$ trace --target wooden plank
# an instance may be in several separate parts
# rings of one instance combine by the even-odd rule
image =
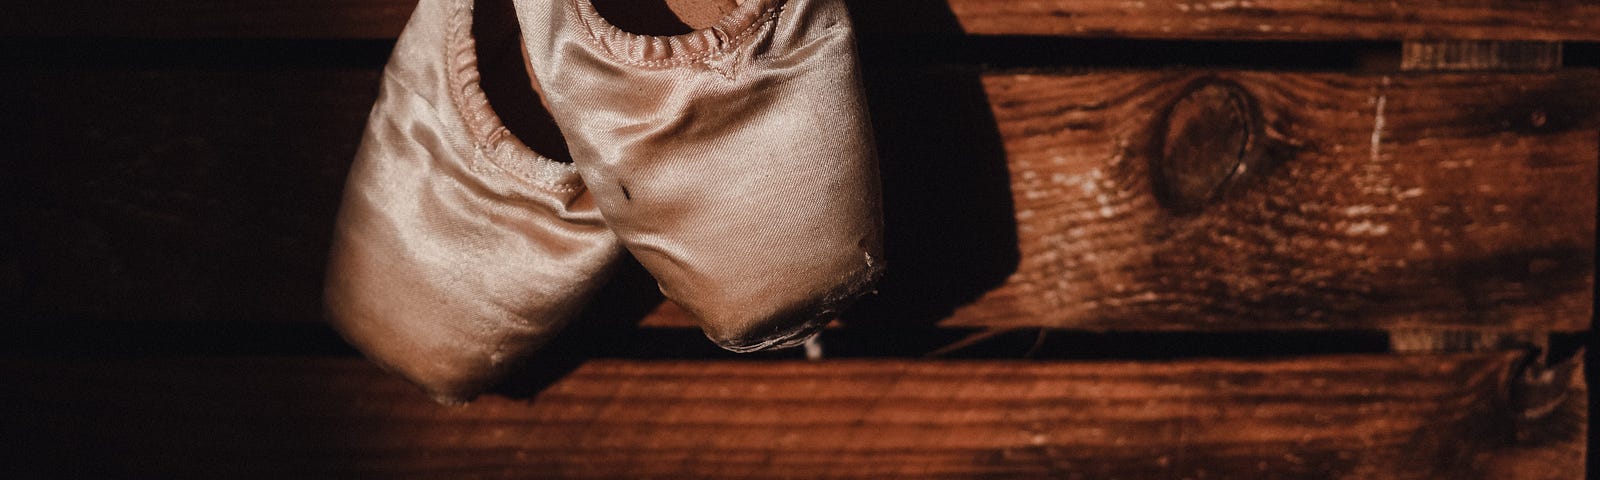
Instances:
[[[1363,75],[1237,71],[1110,72],[1086,74],[979,73],[968,69],[923,68],[870,71],[869,90],[883,158],[890,272],[879,292],[843,319],[861,327],[1051,327],[1097,330],[1385,329],[1427,326],[1473,329],[1586,330],[1592,307],[1600,72],[1585,70],[1539,73]],[[9,226],[0,232],[0,290],[15,314],[100,320],[301,321],[318,318],[322,261],[344,173],[378,82],[368,68],[289,67],[281,68],[39,68],[12,72],[18,86],[3,93],[25,120],[7,130],[19,155],[5,157],[7,201],[0,208]],[[1163,204],[1149,166],[1176,151],[1157,144],[1180,138],[1166,114],[1201,85],[1225,85],[1228,96],[1249,107],[1236,127],[1257,129],[1213,194],[1182,211]],[[664,307],[645,323],[686,327],[686,320]]]
[[[1076,363],[851,361],[803,362],[679,362],[591,361],[529,398],[487,397],[465,407],[442,407],[360,359],[0,360],[1,410],[10,472],[29,477],[202,478],[1035,478],[1329,478],[1582,479],[1586,416],[1583,374],[1563,375],[1558,401],[1528,418],[1504,397],[1522,355],[1517,352],[1418,356],[1331,356],[1256,362],[1198,360],[1163,363],[1101,362]]]
[[[1407,41],[1402,45],[1401,70],[1413,72],[1484,71],[1552,71],[1562,67],[1562,44],[1558,42],[1508,42],[1447,40],[1443,41]],[[1392,329],[1390,333],[1392,349],[1401,352],[1430,352],[1487,350],[1510,345],[1537,345],[1541,350],[1548,349],[1547,337],[1540,332],[1494,332],[1443,330],[1428,328]]]
[[[891,239],[887,253],[892,272],[858,319],[862,324],[890,319],[916,324],[914,308],[953,307],[940,325],[1138,329],[1391,328],[1418,325],[1488,328],[1585,330],[1592,312],[1597,143],[1596,127],[1597,76],[1592,73],[1400,76],[1245,72],[1173,72],[1064,75],[989,75],[982,81],[1004,150],[1017,249],[1012,258],[1003,217],[966,202],[989,202],[985,152],[934,137],[911,111],[877,110]],[[1228,85],[1247,96],[1262,137],[1216,198],[1194,213],[1163,207],[1149,166],[1163,154],[1156,127],[1176,101],[1203,85]],[[981,282],[1015,260],[998,287],[967,297]],[[919,87],[909,80],[878,86],[891,98]],[[931,158],[949,158],[950,166],[932,166]]]
[[[981,35],[1050,35],[1092,38],[1338,40],[1468,39],[1600,41],[1600,5],[1583,0],[1517,1],[1420,0],[1403,2],[1374,2],[1355,0],[1229,0],[1225,1],[1153,0],[1133,2],[1117,0],[1048,0],[1040,1],[950,0],[946,3],[915,0],[857,0],[850,3],[863,33],[967,33]],[[61,0],[45,3],[17,3],[0,20],[0,36],[89,36],[179,38],[394,38],[404,24],[415,0],[239,0],[224,2],[189,0],[149,0],[138,2],[116,2],[100,0]]]
[[[1037,1],[951,0],[950,7],[968,33],[999,35],[1053,35],[1187,39],[1327,40],[1332,39],[1395,40],[1423,39],[1590,40],[1600,33],[1600,5],[1579,0],[1530,3],[1496,0],[1484,1],[1428,0],[1399,2],[1268,0],[1185,1],[1055,0]]]
[[[1381,75],[1290,75],[1259,72],[1179,72],[1175,74],[1002,75],[983,78],[1008,159],[1018,230],[1019,266],[1000,288],[959,309],[944,325],[1052,325],[1079,328],[1278,328],[1433,325],[1587,328],[1594,273],[1594,207],[1597,152],[1595,75],[1431,75],[1422,78]],[[1220,84],[1244,91],[1261,115],[1262,153],[1240,166],[1225,193],[1197,213],[1179,213],[1161,208],[1148,166],[1160,153],[1152,142],[1165,109],[1197,85]],[[1549,123],[1553,112],[1572,123]]]

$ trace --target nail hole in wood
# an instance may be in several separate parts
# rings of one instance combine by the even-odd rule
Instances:
[[[1152,170],[1156,193],[1163,206],[1177,213],[1193,213],[1216,199],[1222,192],[1251,166],[1251,158],[1258,149],[1260,121],[1252,98],[1240,86],[1227,82],[1212,80],[1197,83],[1167,111],[1155,138],[1160,144]]]

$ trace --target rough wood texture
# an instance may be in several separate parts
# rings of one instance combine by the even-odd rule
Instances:
[[[1506,398],[1520,353],[1432,356],[1336,356],[1260,362],[1084,363],[844,361],[816,363],[591,361],[528,400],[488,397],[463,408],[443,408],[362,360],[227,359],[0,361],[0,416],[12,478],[110,477],[115,478],[1009,478],[1581,479],[1587,414],[1581,373],[1560,375],[1559,402],[1521,418]]]
[[[1019,235],[1020,265],[1002,286],[958,310],[944,325],[1046,325],[1085,328],[1217,328],[1390,327],[1422,324],[1586,330],[1591,315],[1597,147],[1597,77],[1591,73],[1516,76],[1473,75],[1408,77],[1228,72],[1215,74],[1172,73],[989,76],[984,80],[1007,152]],[[1196,85],[1220,79],[1235,84],[1260,106],[1267,159],[1236,173],[1227,191],[1196,214],[1163,210],[1151,192],[1152,122]]]
[[[938,68],[870,72],[869,87],[883,161],[891,270],[880,291],[844,319],[862,326],[1045,326],[1096,330],[1386,328],[1433,326],[1473,329],[1587,330],[1592,310],[1599,74],[1589,70],[1523,74],[1352,75],[1224,71],[1119,72],[1087,74],[989,74]],[[0,280],[4,302],[16,314],[107,320],[311,320],[318,317],[321,268],[338,191],[377,81],[371,70],[312,68],[131,71],[62,68],[14,72],[20,86],[3,93],[21,114],[8,132],[21,155],[7,157]],[[1216,196],[1192,212],[1164,208],[1153,191],[1150,163],[1162,154],[1157,135],[1171,106],[1198,87],[1222,82],[1260,111],[1262,155],[1233,174]],[[648,323],[688,325],[668,307]]]
[[[1401,68],[1406,71],[1419,72],[1464,71],[1552,71],[1560,68],[1562,63],[1562,44],[1558,42],[1507,42],[1447,40],[1443,41],[1406,41],[1402,47]],[[1512,344],[1544,344],[1543,334],[1528,332],[1495,332],[1444,330],[1425,328],[1392,329],[1390,335],[1392,348],[1398,352],[1419,352],[1476,351],[1493,349]]]
[[[1600,40],[1600,5],[1583,0],[1517,1],[1422,0],[1401,2],[1278,0],[1197,1],[1193,0],[1046,0],[1042,1],[952,0],[947,3],[921,0],[864,0],[850,2],[864,33],[948,33],[957,31],[985,35],[1057,35],[1094,38],[1362,40],[1440,39],[1558,40]],[[15,2],[0,19],[0,35],[273,38],[394,38],[405,22],[415,0],[243,0],[224,2],[192,0],[149,0],[131,3],[99,0],[60,0],[52,2]]]
[[[1042,1],[952,0],[949,5],[967,32],[978,34],[1011,34],[1162,38],[1267,39],[1485,39],[1530,40],[1591,39],[1600,34],[1600,5],[1580,0],[1534,2],[1506,1],[1415,0],[1400,2],[1276,0],[1233,0],[1215,1],[1181,0],[1136,1],[1106,0],[1046,0]]]

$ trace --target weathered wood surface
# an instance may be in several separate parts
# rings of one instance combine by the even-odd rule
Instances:
[[[1528,418],[1507,397],[1519,353],[1413,356],[1333,356],[1254,362],[1201,360],[1166,363],[936,362],[873,361],[781,362],[678,362],[590,361],[531,398],[487,397],[465,407],[438,407],[407,385],[359,359],[0,360],[0,416],[12,478],[114,477],[119,478],[1125,478],[1582,479],[1586,415],[1582,374],[1560,376],[1564,384]]]
[[[978,74],[969,68],[871,71],[869,87],[883,161],[891,270],[881,290],[844,319],[861,325],[1042,326],[1103,330],[1459,327],[1471,329],[1587,330],[1592,299],[1600,75],[1590,69],[1547,73],[1358,75],[1227,71]],[[15,155],[7,156],[0,275],[5,303],[15,315],[111,320],[312,320],[318,317],[321,267],[343,175],[377,82],[370,68],[290,67],[35,68],[8,73],[18,86],[4,92]],[[1201,85],[1223,86],[1249,112],[1237,127],[1260,129],[1231,171],[1223,167],[1215,193],[1190,209],[1164,207],[1150,167],[1178,150],[1215,147],[1162,145],[1176,132],[1166,114]],[[669,307],[647,324],[686,325]]]
[[[1597,161],[1597,77],[1591,74],[1517,76],[1382,76],[1155,73],[1130,75],[996,76],[985,79],[1009,157],[1021,251],[1021,264],[1006,284],[971,306],[972,320],[952,320],[947,324],[995,324],[978,318],[1028,318],[1048,324],[1117,328],[1135,318],[1159,318],[1157,324],[1198,326],[1236,321],[1285,327],[1334,323],[1380,327],[1445,323],[1586,329],[1590,315]],[[1256,102],[1264,135],[1256,163],[1242,163],[1221,197],[1195,214],[1170,213],[1151,200],[1148,167],[1153,154],[1150,122],[1161,121],[1163,109],[1195,84],[1234,84]],[[978,305],[996,307],[979,314]]]
[[[1600,32],[1600,5],[1580,0],[1547,2],[1430,0],[1397,2],[1274,0],[1235,0],[1213,1],[1169,0],[1151,1],[1081,0],[1010,1],[1004,0],[951,0],[950,6],[966,32],[977,34],[1048,35],[1190,39],[1389,39],[1477,39],[1534,40],[1591,39]]]
[[[930,1],[920,0],[863,0],[850,3],[863,33],[966,33],[982,35],[1054,35],[1093,38],[1334,40],[1472,39],[1600,41],[1600,5],[1584,0],[1515,1],[1418,0],[1402,2],[1279,0],[1200,1],[1196,0],[1049,0],[1039,1],[971,0]],[[222,2],[193,0],[150,0],[135,2],[96,0],[59,0],[50,2],[15,2],[0,19],[0,36],[117,36],[171,38],[394,38],[404,24],[415,0],[246,0]]]
[[[1472,71],[1549,71],[1562,68],[1562,44],[1558,42],[1514,42],[1446,40],[1442,41],[1408,41],[1403,44],[1400,69],[1411,72]],[[1547,346],[1539,333],[1522,331],[1494,332],[1409,328],[1390,330],[1391,348],[1398,352],[1451,352],[1488,350],[1511,344]]]

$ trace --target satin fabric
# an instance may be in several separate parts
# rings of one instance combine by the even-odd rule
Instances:
[[[513,362],[534,350],[577,313],[602,282],[622,251],[573,167],[538,155],[505,130],[478,84],[471,0],[421,0],[386,66],[379,95],[348,179],[331,250],[325,293],[330,320],[346,338],[376,362],[418,384],[443,403],[466,401],[497,381]]]
[[[850,21],[841,0],[746,0],[714,26],[680,36],[652,37],[623,32],[598,15],[589,0],[516,0],[515,5],[535,80],[566,137],[575,163],[605,219],[636,258],[656,277],[663,293],[700,319],[707,336],[729,350],[746,351],[795,345],[815,333],[844,306],[871,287],[883,268],[881,204],[877,163],[861,88]]]

